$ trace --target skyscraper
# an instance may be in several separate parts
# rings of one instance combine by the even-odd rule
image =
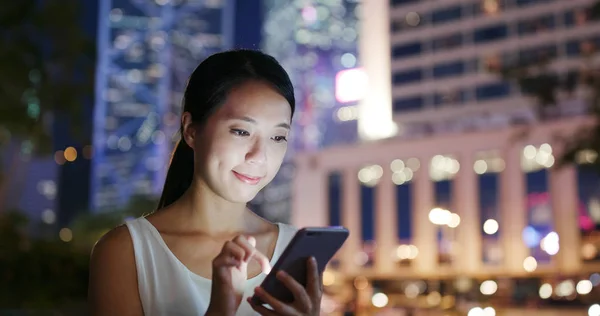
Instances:
[[[125,0],[100,0],[98,36],[98,48],[99,62],[97,72],[96,100],[93,137],[94,152],[91,185],[91,208],[97,211],[108,211],[125,205],[133,195],[156,196],[161,190],[175,136],[179,126],[180,104],[187,78],[200,61],[209,55],[231,47],[233,15],[233,0],[187,1],[167,0],[147,1]]]
[[[265,12],[263,31],[263,49],[280,61],[290,76],[296,90],[296,111],[293,124],[292,137],[288,151],[288,158],[297,152],[312,151],[338,144],[355,143],[357,135],[355,121],[349,121],[345,118],[353,115],[351,107],[357,99],[336,97],[336,90],[339,84],[337,73],[352,75],[352,71],[357,67],[357,1],[348,0],[338,1],[325,1],[265,0],[264,4]],[[271,184],[260,193],[255,200],[260,212],[269,217],[285,220],[289,217],[290,207],[291,180],[294,174],[294,167],[291,161],[286,159],[281,171]],[[338,116],[339,109],[347,115]]]

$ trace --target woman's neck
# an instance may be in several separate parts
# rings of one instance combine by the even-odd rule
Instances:
[[[195,182],[177,202],[173,206],[178,216],[178,221],[184,230],[192,230],[196,232],[200,232],[214,237],[231,235],[246,231],[256,225],[257,216],[248,210],[245,204],[230,202],[217,195],[204,184]]]

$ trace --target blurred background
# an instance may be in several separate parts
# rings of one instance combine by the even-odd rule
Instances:
[[[254,210],[267,218],[300,226],[346,225],[353,234],[325,271],[322,315],[466,315],[471,316],[518,315],[600,315],[600,158],[600,30],[600,0],[27,0],[3,2],[0,14],[0,315],[85,315],[89,252],[99,236],[128,219],[154,211],[179,125],[181,98],[188,75],[206,56],[230,48],[259,48],[276,57],[289,73],[296,88],[297,106],[290,152],[277,178],[251,203]]]

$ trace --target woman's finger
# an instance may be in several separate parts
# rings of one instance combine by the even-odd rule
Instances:
[[[213,261],[213,267],[217,268],[220,267],[239,267],[241,264],[243,262],[231,256],[223,255],[218,255]]]
[[[291,276],[283,270],[282,271],[278,271],[276,276],[278,280],[282,282],[290,291],[294,297],[294,304],[303,312],[307,312],[312,309],[312,305],[311,298],[304,287]]]
[[[226,256],[232,257],[240,261],[244,261],[245,254],[246,250],[242,247],[236,243],[232,241],[227,241],[224,245],[219,256]]]
[[[279,316],[273,311],[268,309],[262,305],[257,304],[252,301],[251,298],[248,298],[247,300],[250,305],[254,311],[255,311],[262,316]]]
[[[317,261],[314,257],[310,257],[307,263],[307,285],[306,287],[308,294],[313,301],[320,299],[322,291],[322,284],[321,275],[319,274]]]
[[[237,245],[244,249],[245,252],[244,261],[248,261],[251,259],[256,260],[260,265],[263,273],[268,274],[271,270],[270,260],[263,254],[255,248],[256,244],[256,239],[253,237],[246,238],[242,236],[238,236],[232,241]]]
[[[269,305],[277,315],[282,315],[291,316],[299,314],[293,307],[289,305],[282,302],[275,298],[260,287],[255,288],[255,295],[257,295],[264,303]]]

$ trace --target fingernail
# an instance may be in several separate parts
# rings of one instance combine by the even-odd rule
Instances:
[[[313,263],[317,263],[316,258],[314,257],[310,257],[311,262]]]
[[[271,267],[269,266],[265,266],[263,269],[263,273],[265,274],[269,274],[271,271]]]

